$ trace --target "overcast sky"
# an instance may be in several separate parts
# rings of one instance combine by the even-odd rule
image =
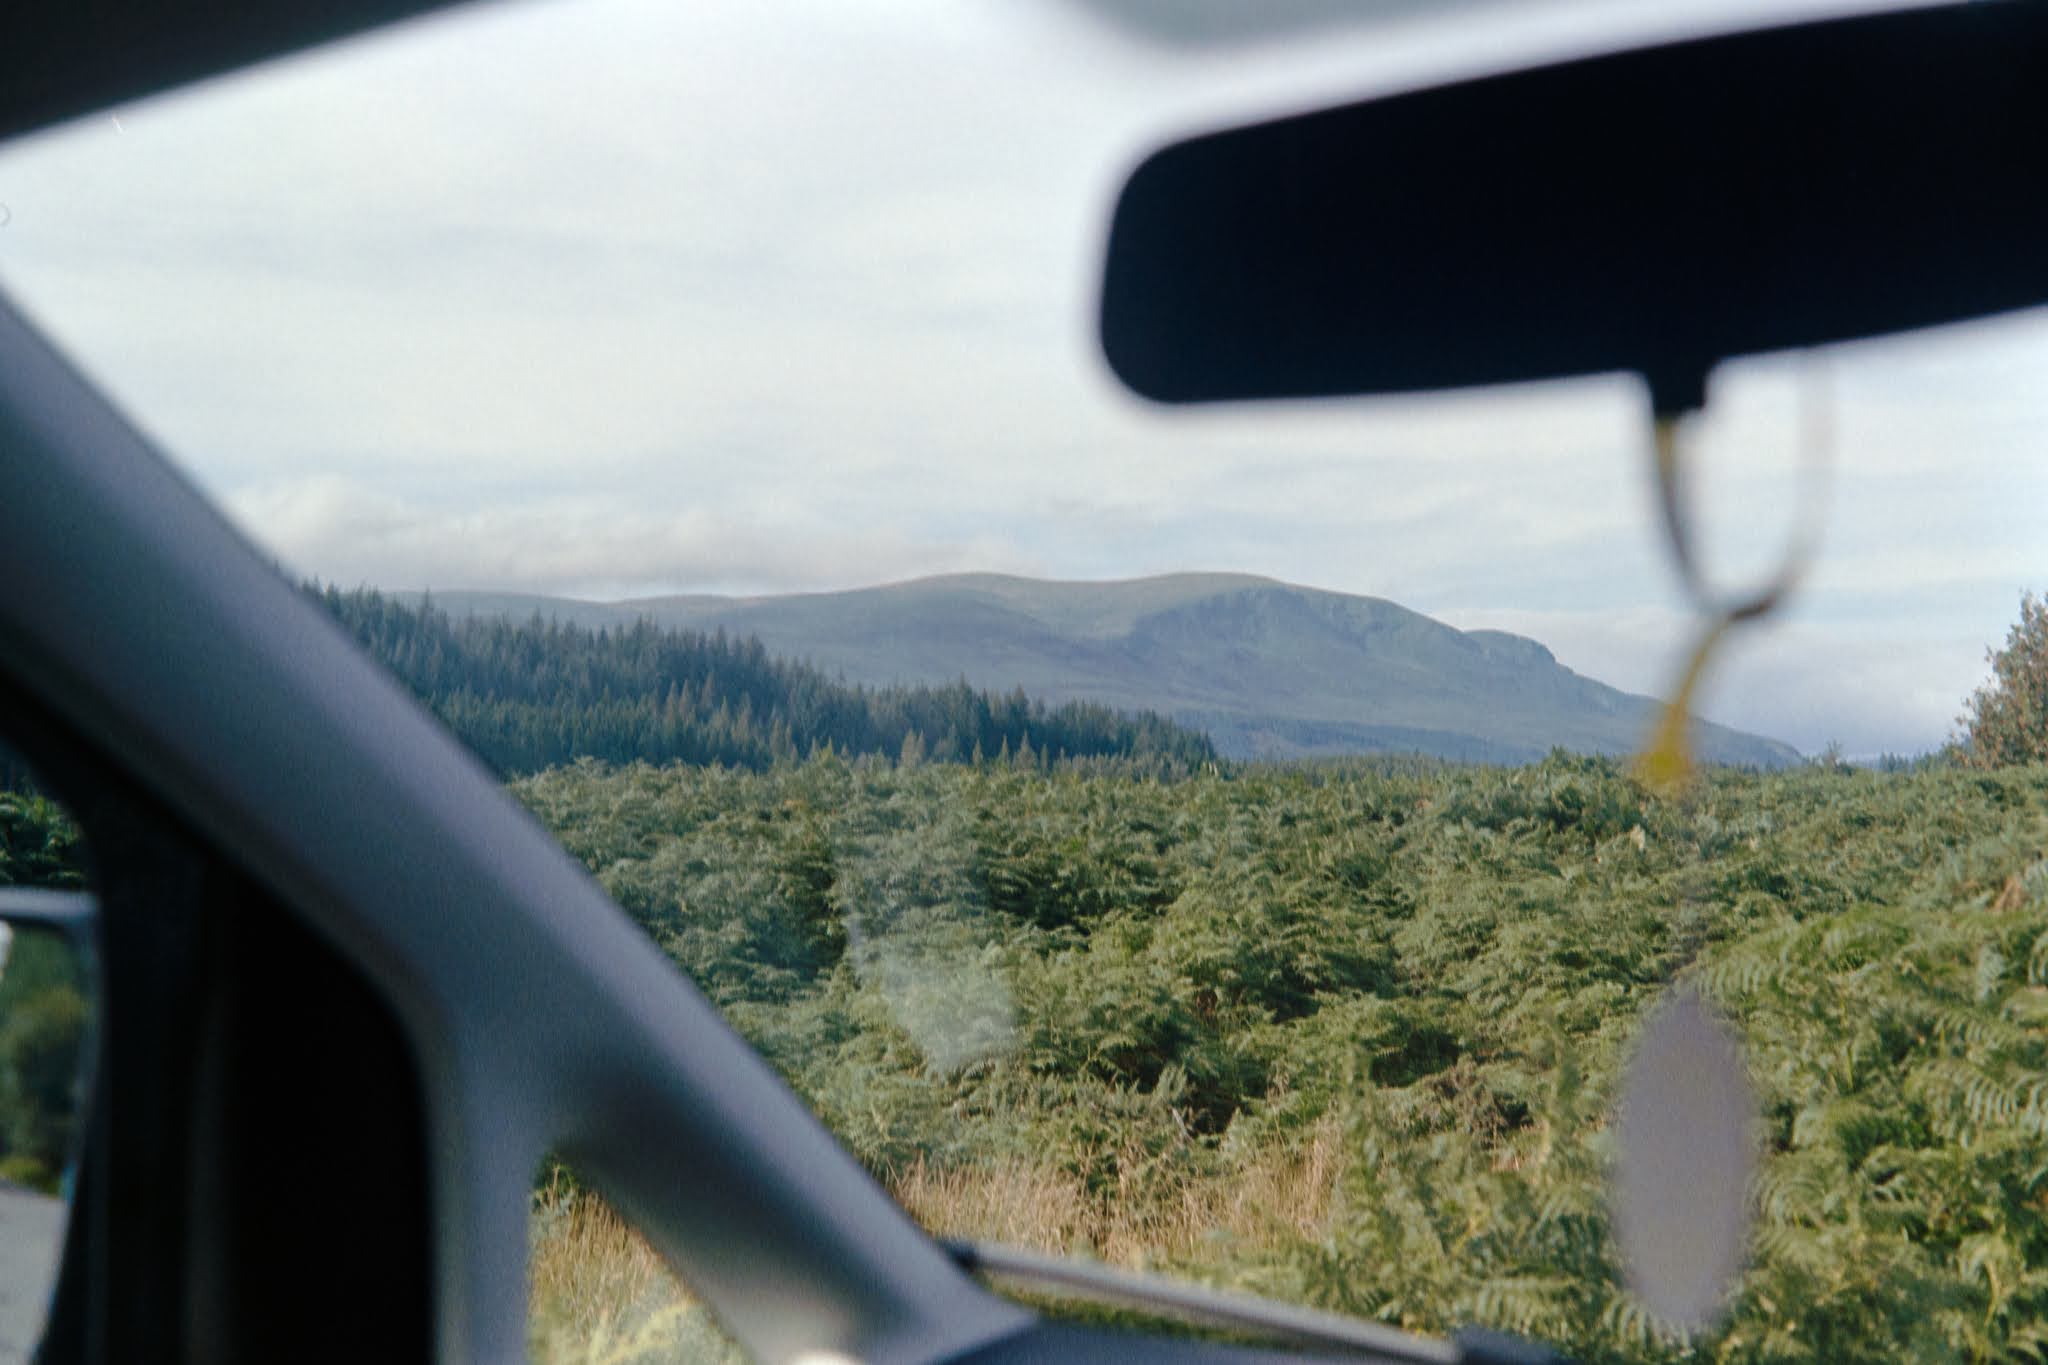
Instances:
[[[525,0],[474,10],[55,131],[0,154],[0,282],[108,385],[136,418],[289,569],[353,586],[516,589],[586,596],[837,588],[970,568],[1080,579],[1230,569],[1393,599],[1461,626],[1506,626],[1545,641],[1569,665],[1631,690],[1664,691],[1690,629],[1650,516],[1642,394],[1625,378],[1387,402],[1163,413],[1120,395],[1093,352],[1087,324],[1106,207],[1120,172],[1167,135],[1322,97],[1337,98],[1580,47],[1655,22],[1623,6],[1467,11],[1244,52],[1147,45],[1058,0],[884,0],[676,5],[664,0]],[[1840,448],[1821,559],[1794,607],[1732,648],[1704,698],[1709,715],[1816,750],[1833,740],[1855,755],[1940,743],[2027,587],[2048,587],[2048,319],[2030,316],[1834,354],[1826,365]],[[1708,557],[1731,584],[1764,571],[1791,528],[1799,366],[1763,360],[1724,372],[1696,441]]]

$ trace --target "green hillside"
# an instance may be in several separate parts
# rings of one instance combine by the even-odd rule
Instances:
[[[1017,687],[1048,702],[1084,700],[1122,709],[1154,711],[1206,731],[1229,758],[1282,758],[1384,752],[1417,752],[1471,761],[1526,763],[1557,747],[1593,754],[1625,754],[1640,746],[1658,704],[1572,672],[1535,641],[1496,631],[1460,631],[1386,600],[1310,589],[1245,575],[1178,574],[1120,582],[1053,582],[993,575],[956,575],[844,592],[747,598],[684,595],[605,604],[526,596],[449,592],[434,599],[455,614],[557,617],[591,626],[648,618],[665,625],[758,637],[771,653],[805,659],[827,672],[867,685],[958,680],[998,691]],[[1703,722],[1696,727],[1699,752],[1712,762],[1775,768],[1799,759],[1796,750],[1776,741]]]

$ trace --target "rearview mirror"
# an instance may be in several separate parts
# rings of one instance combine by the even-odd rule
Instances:
[[[1156,152],[1131,177],[1115,209],[1103,285],[1100,332],[1112,369],[1136,393],[1166,402],[1378,394],[1625,371],[1644,375],[1660,414],[1699,407],[1707,372],[1721,359],[1923,327],[2048,302],[2048,181],[2039,150],[2048,127],[2048,6],[1970,4],[1794,26],[1622,53],[1336,108],[1200,137]]]

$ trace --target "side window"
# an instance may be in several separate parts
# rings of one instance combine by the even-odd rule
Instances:
[[[551,1158],[543,1164],[536,1181],[530,1229],[528,1352],[531,1365],[738,1365],[749,1358],[722,1330],[643,1237],[569,1167]]]
[[[96,1007],[83,843],[76,825],[18,757],[0,742],[0,1365],[31,1360],[43,1338],[66,1239],[83,1125]]]

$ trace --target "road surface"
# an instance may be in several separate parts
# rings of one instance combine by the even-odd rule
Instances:
[[[23,1365],[39,1341],[66,1221],[66,1209],[62,1202],[0,1181],[0,1365]]]

